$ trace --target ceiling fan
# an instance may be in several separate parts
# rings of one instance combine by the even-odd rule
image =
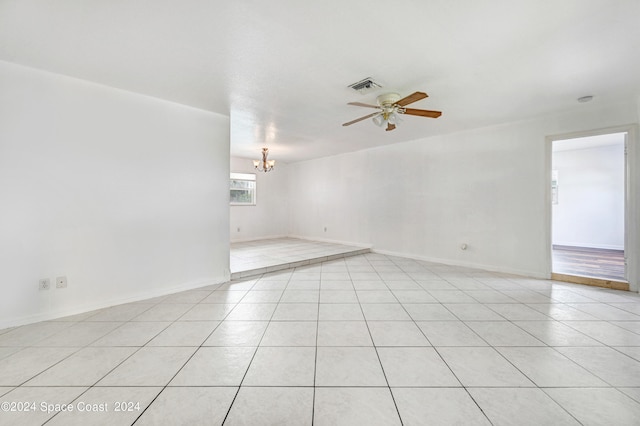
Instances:
[[[399,114],[413,115],[433,118],[437,118],[443,114],[439,111],[405,108],[405,106],[428,97],[427,93],[421,92],[416,92],[402,99],[398,93],[391,93],[383,94],[377,97],[377,105],[372,105],[359,102],[351,102],[347,105],[351,105],[378,109],[378,111],[343,124],[344,127],[367,119],[372,117],[374,123],[381,127],[386,124],[386,131],[390,131],[395,129],[400,120]]]

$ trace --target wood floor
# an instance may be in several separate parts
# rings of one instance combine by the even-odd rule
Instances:
[[[624,250],[618,250],[587,248],[578,247],[560,246],[554,245],[552,250],[553,256],[553,272],[561,274],[582,276],[613,280],[624,281]]]

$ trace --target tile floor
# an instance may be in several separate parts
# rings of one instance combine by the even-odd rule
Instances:
[[[368,253],[371,249],[347,245],[290,238],[272,239],[231,243],[230,248],[230,264],[231,278],[234,279],[258,275],[265,273],[297,267],[360,254]]]
[[[268,274],[56,320],[0,331],[0,424],[95,425],[199,425],[451,425],[639,425],[640,413],[640,298],[638,294],[511,276],[375,254],[365,254]]]

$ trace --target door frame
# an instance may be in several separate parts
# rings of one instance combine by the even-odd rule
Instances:
[[[615,133],[626,133],[625,142],[625,198],[624,229],[625,275],[629,285],[629,291],[638,292],[640,287],[638,281],[639,276],[640,220],[639,200],[640,196],[640,149],[638,149],[638,126],[633,124],[545,136],[545,216],[546,276],[551,279],[552,269],[552,211],[551,188],[552,158],[552,146],[554,141]]]

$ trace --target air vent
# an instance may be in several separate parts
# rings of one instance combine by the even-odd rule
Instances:
[[[361,94],[364,94],[382,87],[382,85],[372,80],[370,76],[367,78],[352,84],[348,86]]]

